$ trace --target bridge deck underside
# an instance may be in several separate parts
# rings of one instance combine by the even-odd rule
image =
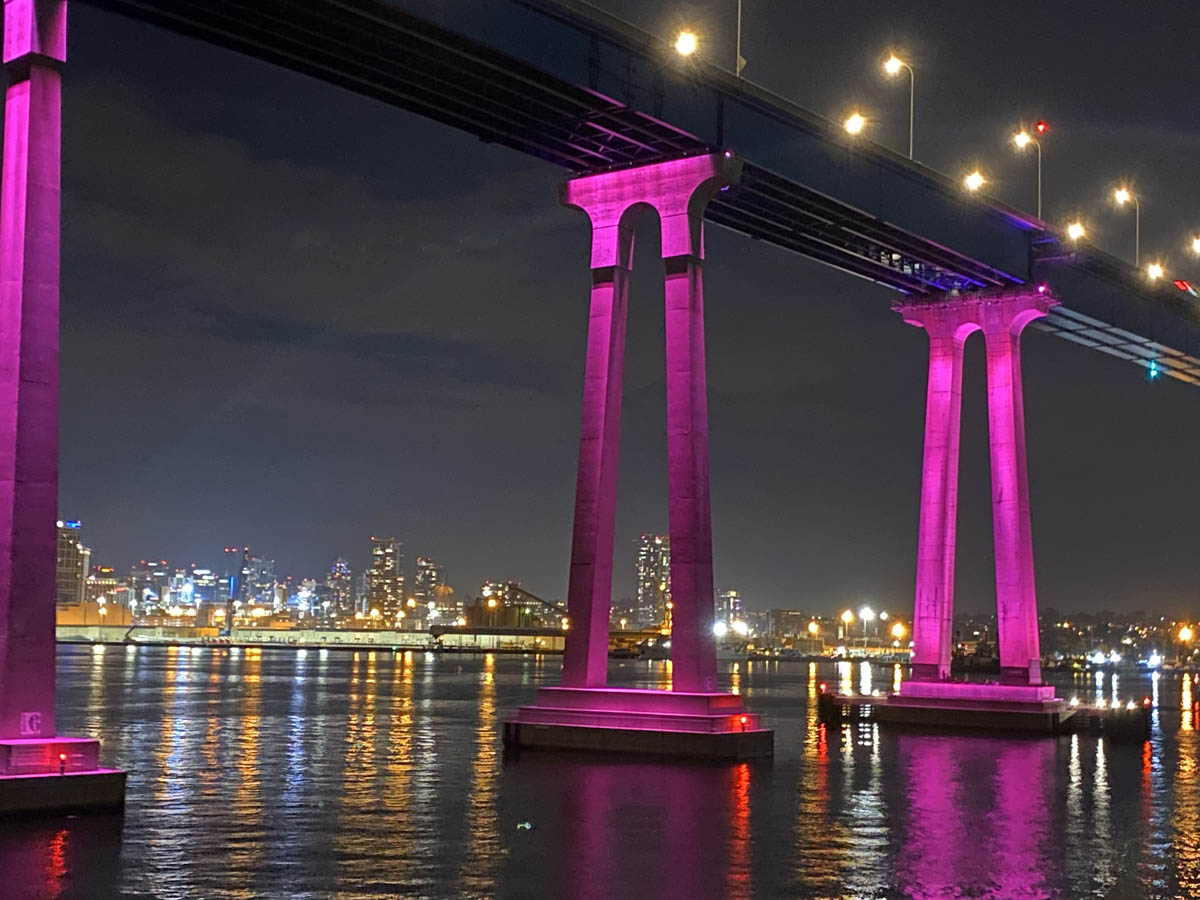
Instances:
[[[511,14],[538,15],[537,26],[551,29],[563,52],[587,56],[592,69],[632,67],[624,82],[628,103],[592,88],[612,81],[612,71],[593,71],[586,86],[514,57],[511,42],[465,35],[444,25],[457,14],[439,0],[393,0],[83,0],[90,5],[126,15],[323,80],[555,164],[571,172],[586,172],[723,149],[721,141],[699,137],[709,126],[689,131],[639,107],[632,97],[662,89],[662,72],[654,63],[645,50],[650,37],[596,18],[578,3],[513,0]],[[1145,365],[1153,358],[1163,373],[1199,384],[1195,360],[1200,350],[1200,315],[1148,291],[1107,259],[1099,288],[1107,305],[1098,316],[1098,303],[1064,290],[1057,277],[1074,266],[1087,270],[1089,262],[1066,255],[1035,273],[1032,256],[1014,272],[1012,246],[988,263],[932,239],[924,227],[902,228],[845,200],[775,170],[797,157],[775,153],[769,169],[747,158],[741,183],[718,195],[706,209],[708,220],[913,296],[1010,286],[1046,276],[1067,304],[1040,326],[1078,344]],[[813,151],[813,116],[737,84],[746,97],[722,94],[721,73],[695,77],[696,115],[707,123],[710,111],[744,102],[740,119],[795,125],[798,147],[808,147],[827,184],[845,184],[862,203],[864,182],[897,183],[897,194],[879,200],[880,207],[904,207],[909,196],[919,198],[942,233],[976,228],[974,244],[985,251],[997,239],[996,222],[1012,222],[1005,240],[1039,226],[1009,210],[955,206],[943,177],[872,150],[875,168],[836,168],[831,182],[829,161]],[[477,0],[463,9],[497,12],[498,2]],[[1054,252],[1063,252],[1049,233],[1040,238]],[[581,35],[591,42],[591,50],[580,52]],[[414,15],[400,6],[419,8],[423,15]]]
[[[169,28],[327,81],[577,172],[643,163],[721,149],[637,110],[513,60],[384,3],[361,0],[351,3],[321,0],[298,3],[285,0],[87,0],[90,4]],[[907,293],[928,293],[953,288],[993,287],[1016,283],[1014,278],[749,163],[742,183],[714,200],[706,213],[709,220]]]

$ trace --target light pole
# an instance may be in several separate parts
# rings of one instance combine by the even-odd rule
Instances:
[[[1140,267],[1140,204],[1138,196],[1133,194],[1126,187],[1120,187],[1114,191],[1114,198],[1118,206],[1123,206],[1131,200],[1133,201],[1135,212],[1135,267]]]
[[[1039,141],[1023,130],[1013,136],[1013,141],[1019,149],[1023,150],[1031,144],[1037,149],[1037,197],[1036,214],[1038,219],[1042,219],[1042,148]],[[1045,129],[1044,123],[1038,122],[1039,133],[1044,133]]]
[[[740,79],[742,71],[746,64],[746,60],[742,57],[741,50],[742,26],[742,0],[738,0],[737,7],[736,51],[735,60],[735,75]]]
[[[875,612],[868,606],[864,606],[858,613],[863,625],[863,630],[864,648],[867,640],[867,627],[868,623],[874,621],[876,617]]]
[[[904,70],[908,71],[910,83],[909,127],[908,159],[914,160],[914,123],[915,101],[915,73],[911,66],[899,58],[895,54],[891,54],[883,65],[885,73],[894,77]]]

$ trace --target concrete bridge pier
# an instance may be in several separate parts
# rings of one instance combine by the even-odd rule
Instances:
[[[956,295],[902,304],[898,309],[906,322],[924,328],[931,338],[914,618],[912,678],[877,708],[881,721],[945,722],[956,717],[977,727],[1015,727],[1046,731],[1063,716],[1062,702],[1041,679],[1020,362],[1020,338],[1026,324],[1046,314],[1057,302],[1043,284],[1005,290]],[[967,339],[975,331],[983,331],[987,364],[987,389],[1001,678],[996,683],[970,684],[950,680],[963,352]]]
[[[592,225],[592,286],[568,604],[569,627],[564,654],[562,687],[540,689],[535,705],[522,707],[504,729],[508,745],[727,758],[771,755],[774,734],[758,725],[758,717],[744,710],[739,696],[716,692],[711,525],[702,282],[704,208],[715,193],[739,179],[741,164],[731,153],[702,155],[580,177],[565,184],[562,202],[586,212]],[[665,278],[669,528],[671,543],[672,630],[671,637],[672,683],[670,691],[621,689],[606,687],[625,323],[635,221],[647,211],[660,217]]]
[[[55,584],[58,471],[58,400],[61,120],[61,69],[66,57],[66,0],[4,0],[3,63],[7,72],[2,173],[0,177],[0,814],[122,807],[126,773],[98,767],[98,740],[57,736],[55,718]]]

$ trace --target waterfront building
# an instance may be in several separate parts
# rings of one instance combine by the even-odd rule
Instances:
[[[636,613],[638,625],[645,627],[670,627],[670,548],[669,537],[665,535],[643,534],[639,540],[636,561]]]
[[[246,568],[245,580],[247,595],[246,600],[250,605],[274,610],[281,608],[280,597],[277,591],[276,568],[276,561],[250,554]]]
[[[462,614],[461,604],[446,583],[445,568],[428,557],[419,557],[416,561],[416,571],[413,594],[417,608],[425,618],[432,622],[446,623],[455,622]]]
[[[716,612],[715,621],[724,623],[728,626],[737,620],[743,620],[743,608],[741,594],[736,590],[731,589],[719,593],[716,599]]]
[[[90,558],[90,550],[85,554],[85,549],[82,543],[81,525],[80,521],[68,521],[58,520],[57,525],[56,587],[55,603],[58,608],[82,603],[84,598],[84,586]]]
[[[366,574],[366,597],[367,615],[391,625],[399,618],[404,608],[404,584],[402,544],[394,537],[372,537],[372,563]]]
[[[351,618],[355,610],[353,596],[353,579],[350,565],[346,559],[338,557],[330,567],[325,583],[328,590],[328,597],[322,599],[322,608],[326,610],[323,614],[327,617],[340,618]],[[324,599],[329,601],[329,607],[324,607]]]
[[[85,603],[97,603],[102,596],[108,604],[118,603],[117,593],[121,585],[112,567],[94,566],[88,575],[84,585],[83,599]]]
[[[190,574],[193,604],[198,607],[209,607],[219,604],[223,604],[225,598],[221,596],[217,577],[213,570],[193,565]]]

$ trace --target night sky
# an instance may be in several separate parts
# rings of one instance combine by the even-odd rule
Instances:
[[[364,565],[371,533],[397,534],[409,555],[441,559],[456,590],[472,595],[484,579],[514,578],[545,598],[565,597],[589,283],[585,217],[556,204],[561,170],[404,112],[228,52],[74,4],[65,94],[61,514],[82,520],[96,560],[125,568],[142,556],[217,565],[224,544],[247,545],[298,577],[323,572],[337,554]],[[874,136],[898,150],[906,143],[907,87],[884,79],[879,64],[890,48],[917,67],[917,159],[956,176],[979,164],[999,199],[1033,210],[1035,162],[1006,143],[1015,125],[1045,116],[1054,129],[1045,142],[1046,219],[1060,223],[1080,212],[1103,248],[1131,258],[1133,217],[1107,203],[1115,181],[1128,178],[1142,198],[1143,254],[1165,257],[1183,277],[1200,278],[1183,247],[1200,225],[1200,104],[1195,11],[1187,5],[1078,2],[806,3],[745,0],[745,77],[837,120],[857,103],[878,120]],[[717,587],[737,586],[752,606],[832,611],[850,603],[911,610],[925,389],[926,336],[889,311],[890,291],[711,226],[706,271],[714,539]],[[1136,367],[1030,330],[1023,346],[1038,593],[1042,607],[1187,610],[1199,606],[1200,389],[1169,380],[1149,383]],[[656,222],[640,230],[630,314],[614,595],[631,594],[636,535],[667,529],[662,289]],[[960,496],[958,608],[981,611],[994,605],[982,339],[968,345]],[[660,3],[610,0],[602,7],[663,35],[685,21],[700,30],[705,52],[729,65],[734,2]]]

